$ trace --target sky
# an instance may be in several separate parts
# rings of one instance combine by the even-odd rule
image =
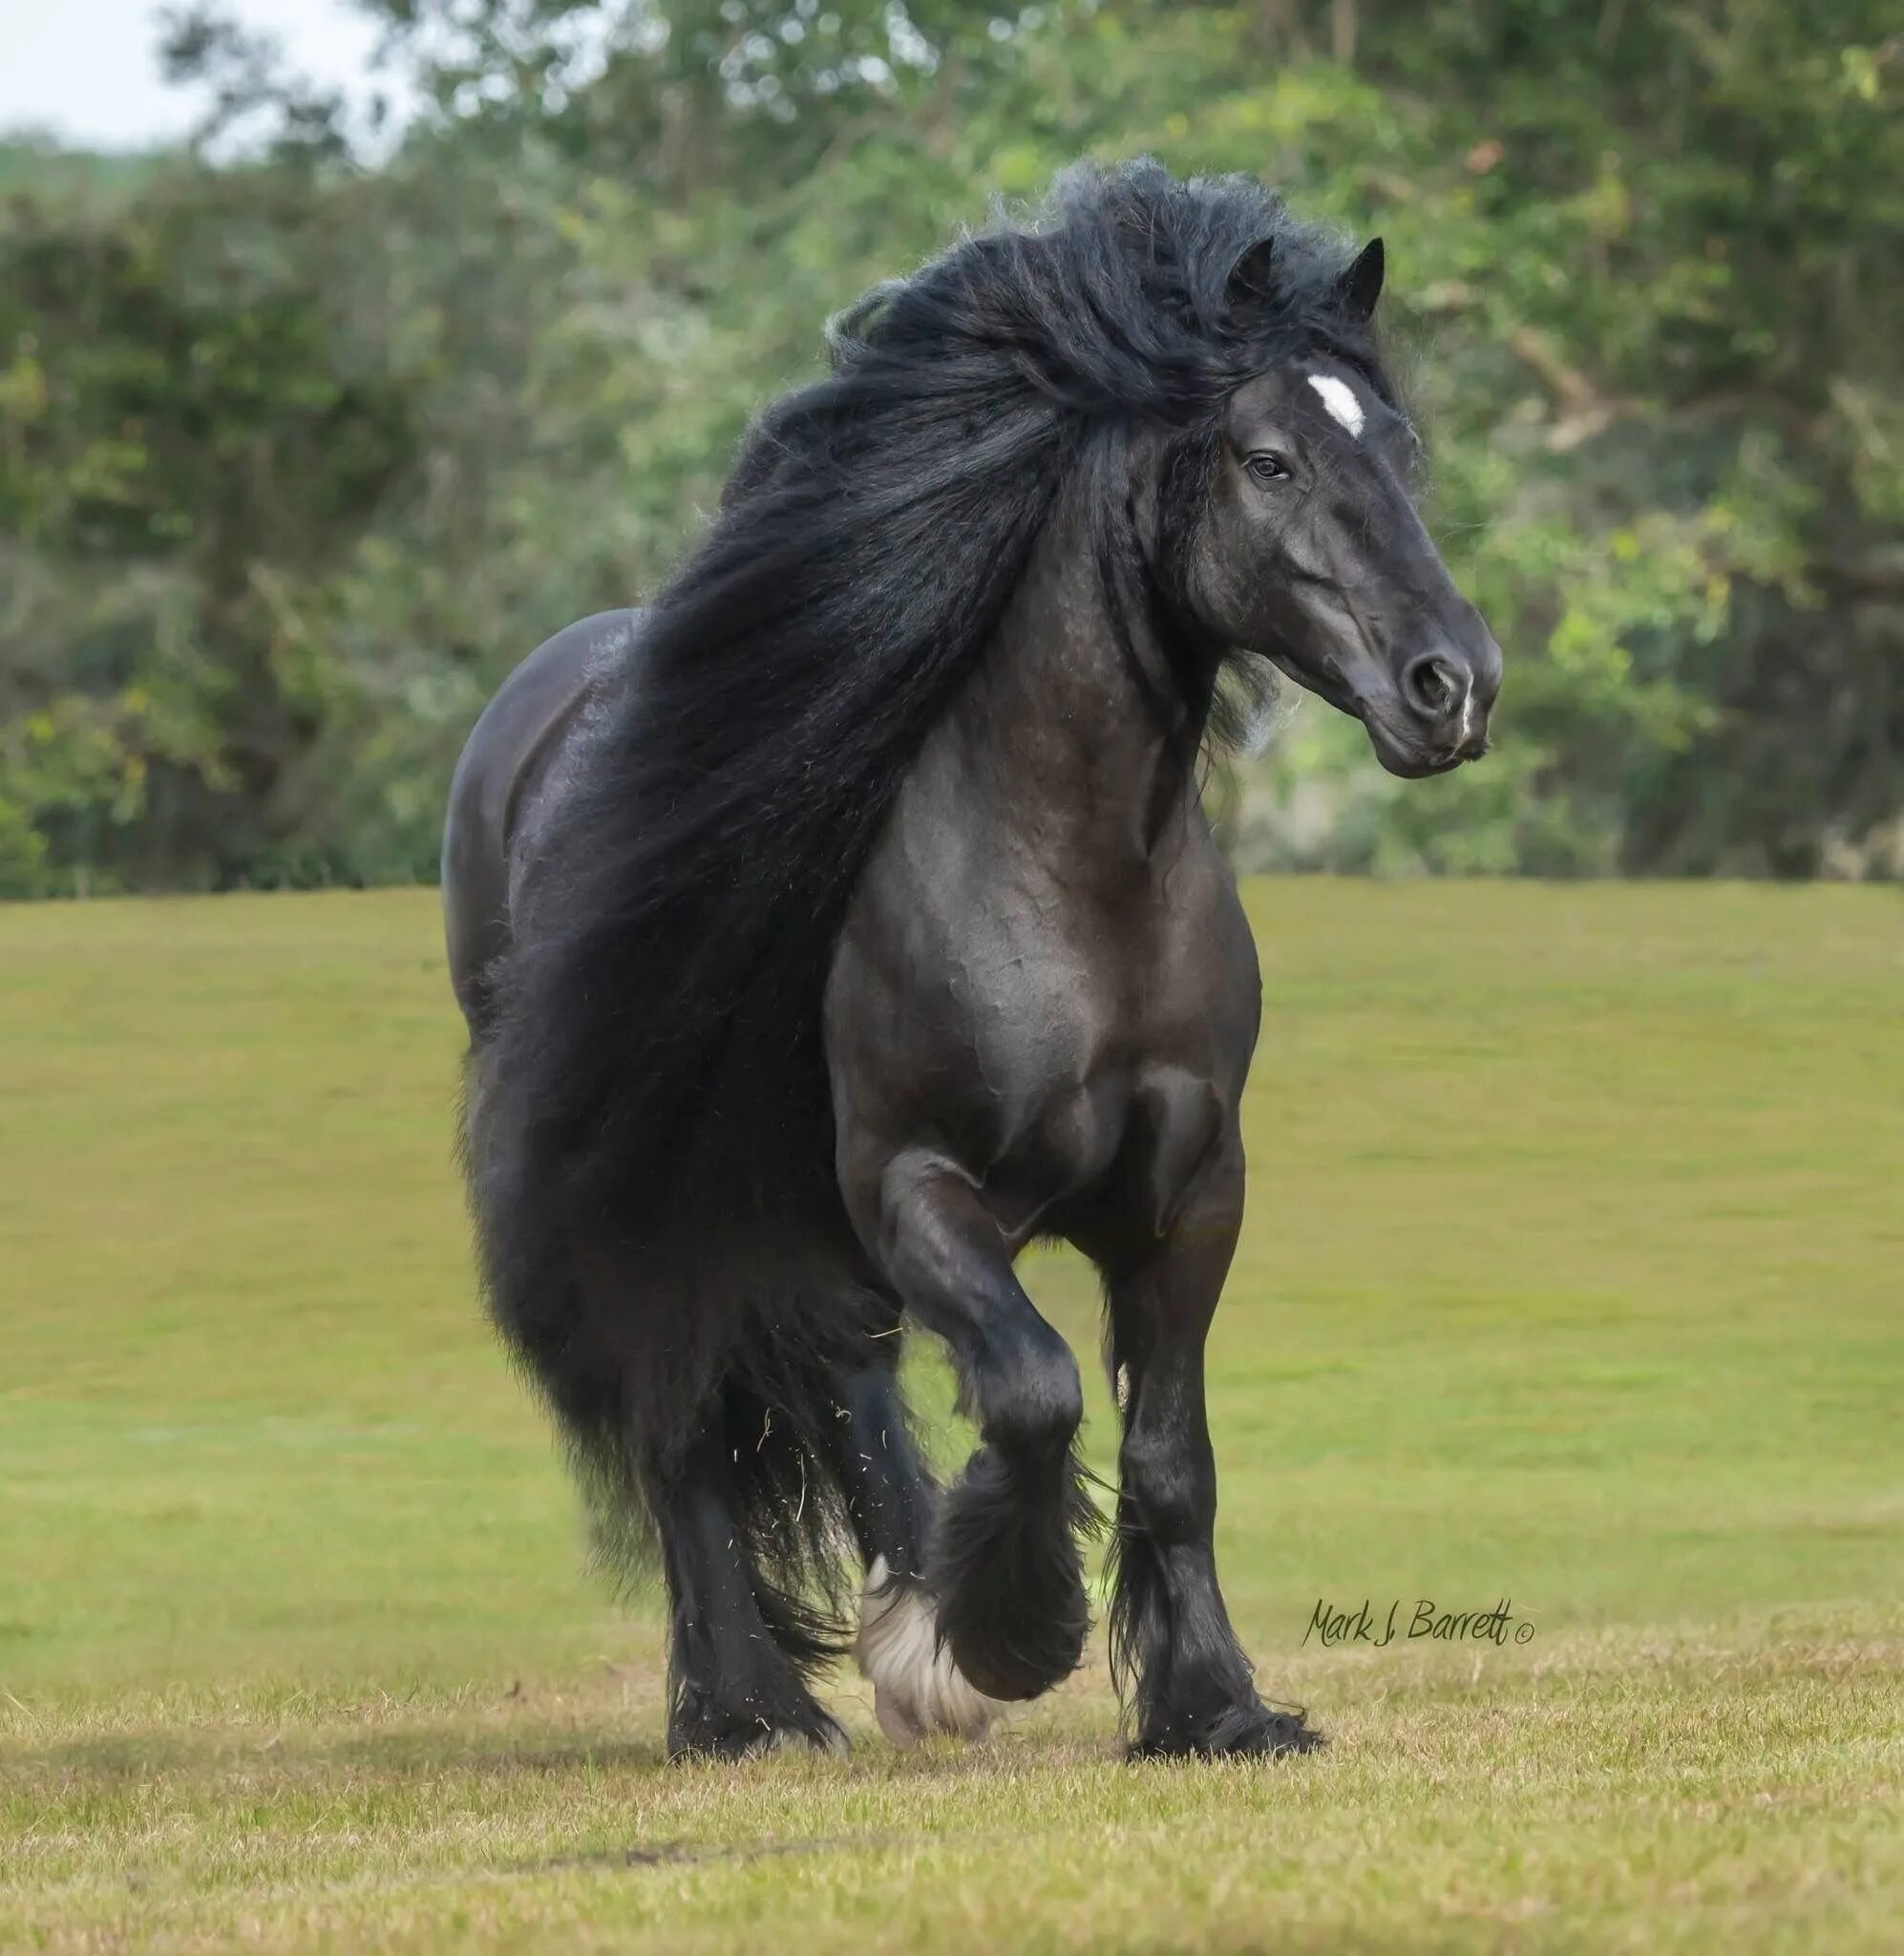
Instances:
[[[162,7],[159,0],[0,0],[0,134],[36,129],[74,146],[115,149],[140,148],[179,137],[188,129],[203,102],[197,93],[165,85],[157,55]],[[326,83],[363,83],[377,37],[375,29],[345,0],[223,0],[223,7],[249,27],[280,36],[297,71]]]

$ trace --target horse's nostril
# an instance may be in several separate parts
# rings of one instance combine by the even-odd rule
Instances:
[[[1429,654],[1414,661],[1405,670],[1403,687],[1409,705],[1424,717],[1439,719],[1451,712],[1459,703],[1466,690],[1463,676],[1449,661]]]

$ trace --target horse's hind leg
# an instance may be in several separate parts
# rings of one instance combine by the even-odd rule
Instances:
[[[1082,1490],[1071,1445],[1083,1414],[1076,1362],[1060,1335],[1042,1318],[1014,1275],[1007,1246],[969,1180],[941,1158],[920,1153],[897,1156],[872,1176],[841,1178],[857,1226],[909,1310],[951,1346],[984,1441],[941,1503],[934,1530],[925,1582],[937,1600],[938,1627],[965,1680],[989,1697],[1016,1701],[1036,1696],[1077,1669],[1090,1623],[1076,1535],[1094,1513]]]
[[[1251,1668],[1232,1629],[1217,1582],[1213,1542],[1217,1486],[1205,1406],[1204,1342],[1238,1239],[1242,1212],[1241,1144],[1234,1141],[1203,1173],[1163,1240],[1132,1251],[1084,1242],[1105,1275],[1111,1320],[1111,1354],[1123,1418],[1111,1629],[1113,1665],[1121,1687],[1135,1696],[1135,1753],[1164,1754],[1307,1751],[1322,1740],[1300,1717],[1269,1710],[1255,1691]]]
[[[933,1733],[984,1739],[1000,1706],[968,1683],[938,1633],[936,1602],[925,1579],[926,1547],[938,1493],[914,1445],[897,1377],[899,1340],[896,1322],[877,1356],[839,1378],[836,1471],[867,1575],[855,1658],[874,1689],[877,1719],[885,1736],[903,1748]]]
[[[730,1455],[717,1408],[703,1430],[677,1463],[650,1477],[649,1499],[661,1539],[670,1606],[668,1751],[671,1757],[699,1754],[735,1757],[790,1745],[844,1753],[845,1734],[811,1695],[795,1655],[810,1643],[797,1605],[762,1582],[748,1552],[747,1535],[731,1481]]]

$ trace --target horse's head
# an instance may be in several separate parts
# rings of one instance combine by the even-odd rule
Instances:
[[[1189,601],[1201,625],[1222,642],[1264,655],[1292,679],[1365,723],[1377,756],[1391,773],[1411,777],[1441,772],[1485,753],[1490,717],[1501,680],[1501,651],[1474,607],[1460,595],[1417,512],[1410,488],[1419,446],[1412,427],[1356,366],[1322,351],[1274,367],[1237,389],[1222,410],[1208,493],[1184,568]],[[1383,276],[1379,239],[1358,257],[1340,281],[1337,299],[1346,323],[1361,327],[1372,312]],[[1235,276],[1244,288],[1262,269],[1246,262]]]

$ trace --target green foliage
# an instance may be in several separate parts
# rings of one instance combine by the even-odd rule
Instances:
[[[302,170],[180,170],[159,173],[139,196],[87,211],[16,199],[0,236],[0,560],[10,574],[0,686],[0,831],[27,838],[0,859],[15,890],[90,873],[95,881],[213,882],[252,875],[304,813],[296,769],[348,683],[328,654],[331,576],[414,457],[414,432],[402,381],[363,322],[349,262],[362,203],[319,197]]]
[[[221,78],[221,127],[276,112],[277,146],[254,163],[179,161],[102,203],[46,180],[0,216],[0,511],[10,588],[0,617],[0,888],[428,875],[446,775],[470,717],[507,667],[561,622],[647,591],[710,503],[749,412],[814,367],[824,317],[1005,199],[1034,196],[1071,157],[1153,151],[1178,170],[1255,169],[1307,209],[1388,239],[1391,320],[1435,457],[1429,521],[1510,654],[1497,753],[1483,769],[1404,790],[1378,775],[1358,732],[1311,704],[1236,786],[1244,861],[1339,867],[1876,874],[1904,872],[1904,398],[1895,335],[1904,187],[1899,45],[1875,0],[1847,0],[1828,36],[1794,0],[1704,0],[1682,9],[1287,0],[1248,7],[1058,3],[1001,17],[985,7],[705,0],[671,7],[379,0],[434,108],[375,170],[350,163],[333,112],[215,24],[181,28],[174,55]]]

